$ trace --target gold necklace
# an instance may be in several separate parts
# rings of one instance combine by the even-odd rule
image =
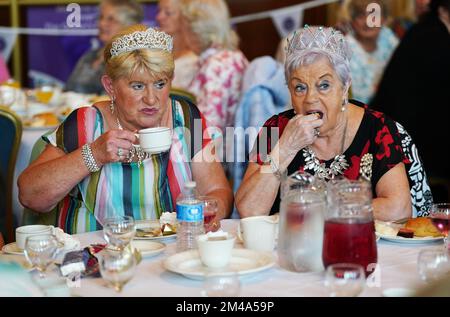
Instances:
[[[127,159],[128,164],[132,162],[134,157],[136,156],[138,160],[137,163],[138,163],[138,167],[140,167],[142,163],[142,161],[150,157],[149,153],[144,152],[140,146],[138,147],[137,147],[133,145],[132,146],[126,159]],[[116,122],[119,130],[124,130],[119,120],[118,116],[116,116]]]

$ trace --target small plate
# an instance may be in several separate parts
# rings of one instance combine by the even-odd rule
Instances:
[[[420,244],[434,242],[443,240],[443,237],[422,237],[406,238],[398,236],[394,236],[384,235],[377,233],[376,233],[381,239],[393,242],[408,244]]]
[[[202,264],[199,255],[198,250],[191,250],[175,254],[167,258],[164,262],[164,267],[168,270],[185,276],[188,278],[200,280],[205,278],[206,275],[215,275],[232,274],[236,273],[240,276],[256,273],[268,269],[274,265],[274,260],[271,254],[247,249],[233,249],[230,262],[226,267],[212,271]]]
[[[158,242],[150,241],[138,240],[136,241],[132,241],[131,243],[132,247],[140,251],[140,252],[143,258],[144,257],[153,256],[163,252],[166,247],[166,245],[162,243]]]
[[[18,248],[15,241],[11,243],[7,244],[3,246],[2,250],[4,253],[18,255],[24,255],[24,251],[23,250]]]

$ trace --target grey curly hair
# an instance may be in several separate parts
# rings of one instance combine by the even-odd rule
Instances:
[[[288,41],[286,50],[285,73],[286,81],[288,82],[293,71],[303,65],[309,65],[320,59],[327,58],[331,65],[337,74],[343,86],[347,88],[351,85],[351,77],[349,64],[352,54],[351,50],[342,33],[330,27],[311,27],[306,25],[305,27],[295,31]]]

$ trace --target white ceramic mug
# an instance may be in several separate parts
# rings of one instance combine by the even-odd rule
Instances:
[[[27,226],[23,226],[16,228],[16,245],[19,249],[23,250],[25,247],[25,242],[27,237],[35,235],[49,234],[53,234],[54,232],[54,228],[53,226],[45,225],[25,225]]]
[[[146,152],[152,154],[163,152],[169,150],[172,143],[172,133],[170,127],[153,127],[155,128],[150,128],[139,130],[139,134],[135,134],[139,141],[139,145],[134,146],[139,146]]]
[[[208,267],[213,268],[221,268],[226,266],[229,262],[231,258],[231,255],[235,240],[236,238],[227,233],[222,234],[224,235],[204,234],[197,237],[197,242],[200,258],[203,264]]]
[[[240,240],[244,243],[244,247],[248,249],[252,249],[258,251],[263,251],[270,252],[274,250],[275,244],[275,240],[277,239],[278,229],[278,216],[254,216],[241,219],[239,223],[237,233]]]

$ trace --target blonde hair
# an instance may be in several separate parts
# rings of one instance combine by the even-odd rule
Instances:
[[[389,8],[387,2],[383,0],[344,0],[341,5],[338,11],[338,23],[344,23],[349,22],[354,19],[356,15],[361,13],[365,13],[368,5],[372,3],[376,3],[380,5],[382,14],[384,18],[387,18],[389,13]]]
[[[133,74],[147,72],[154,78],[161,78],[172,79],[174,70],[174,61],[172,53],[161,49],[138,49],[131,51],[122,53],[113,57],[110,51],[113,42],[122,36],[138,31],[145,31],[149,27],[139,24],[127,27],[113,37],[111,41],[106,45],[104,50],[105,68],[105,73],[113,80],[120,78],[130,78]]]
[[[233,50],[237,48],[239,40],[235,31],[231,29],[229,18],[229,11],[226,3],[222,0],[179,0],[181,14],[189,23],[193,32],[196,34],[200,41],[202,51],[213,46],[218,46],[227,49]]]
[[[140,23],[143,21],[144,15],[143,9],[141,5],[137,2],[133,0],[102,0],[100,6],[105,5],[110,5],[117,9],[117,15],[120,20],[120,23],[124,25],[131,25]]]

